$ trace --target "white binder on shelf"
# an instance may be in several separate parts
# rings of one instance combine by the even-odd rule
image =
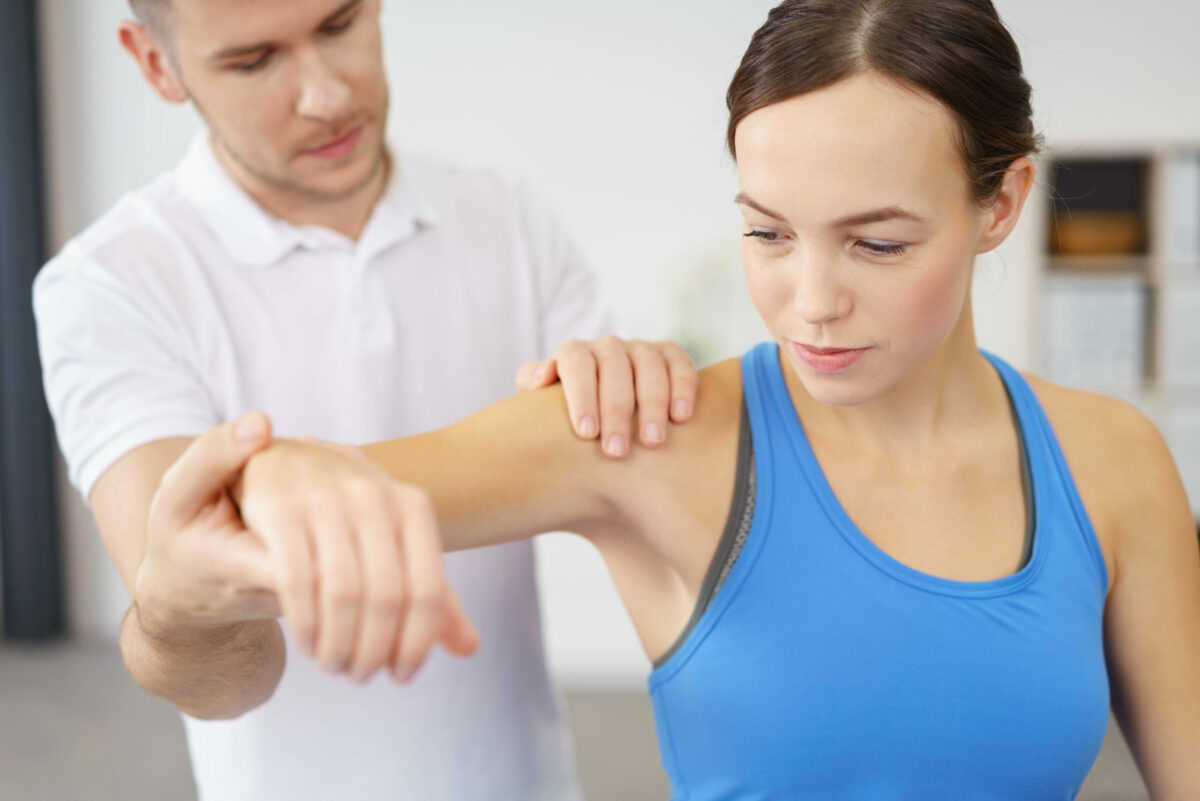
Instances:
[[[1051,381],[1105,391],[1134,392],[1146,379],[1147,291],[1144,280],[1136,276],[1114,276],[1096,277],[1072,276],[1050,276],[1047,282],[1044,308],[1046,337],[1044,345],[1047,376]]]
[[[1164,385],[1170,388],[1200,389],[1200,280],[1186,284],[1180,284],[1163,293],[1162,300],[1163,345],[1162,376]]]
[[[1200,151],[1178,151],[1168,160],[1166,181],[1167,199],[1165,206],[1168,213],[1167,228],[1167,259],[1172,265],[1172,271],[1181,277],[1190,277],[1200,279]]]

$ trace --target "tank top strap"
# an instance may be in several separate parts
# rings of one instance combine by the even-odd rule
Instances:
[[[758,344],[744,354],[742,360],[743,393],[750,421],[756,462],[771,464],[772,441],[779,442],[787,441],[782,431],[775,430],[781,428],[781,422],[773,411],[779,399],[775,397],[779,390],[773,376],[777,370],[777,346],[772,341]]]
[[[1108,587],[1107,570],[1098,540],[1056,436],[1041,404],[1032,388],[1022,375],[1004,360],[984,349],[980,353],[990,362],[1000,375],[1018,418],[1034,478],[1034,498],[1039,507],[1052,501],[1066,504],[1083,544],[1089,555],[1103,587]]]

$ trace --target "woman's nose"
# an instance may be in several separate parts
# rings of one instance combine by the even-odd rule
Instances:
[[[802,318],[811,325],[821,325],[847,315],[851,308],[851,296],[845,285],[837,260],[829,257],[810,254],[799,257],[796,272],[794,306]]]

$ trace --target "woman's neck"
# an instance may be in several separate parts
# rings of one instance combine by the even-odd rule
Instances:
[[[787,386],[795,407],[811,439],[837,443],[865,456],[874,455],[899,462],[924,454],[932,456],[946,452],[944,447],[992,421],[1007,418],[1009,408],[1002,382],[994,368],[978,351],[969,306],[955,330],[923,363],[884,393],[864,403],[843,407],[821,403],[810,395],[785,358],[782,365]]]

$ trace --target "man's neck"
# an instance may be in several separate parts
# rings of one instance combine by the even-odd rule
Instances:
[[[211,141],[214,153],[236,183],[267,212],[284,221],[297,226],[314,225],[331,229],[354,241],[359,239],[386,188],[392,166],[390,156],[385,149],[367,181],[348,194],[337,198],[321,198],[274,184],[252,173],[236,159],[232,157],[219,141]]]

